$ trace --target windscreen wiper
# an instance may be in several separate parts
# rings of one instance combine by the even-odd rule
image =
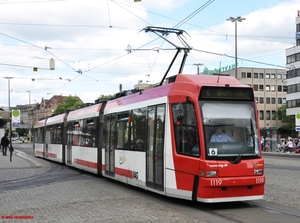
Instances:
[[[247,146],[247,143],[249,142],[245,142],[245,144],[242,149],[238,156],[237,157],[234,161],[233,164],[237,164],[240,163],[242,155],[243,155],[245,150]],[[250,121],[251,131],[250,135],[252,138],[253,144],[253,148],[254,150],[255,142],[255,137],[253,125],[251,118]]]

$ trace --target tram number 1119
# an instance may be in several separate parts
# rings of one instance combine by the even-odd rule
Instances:
[[[256,178],[256,184],[260,184],[264,183],[264,178],[260,177],[258,178]]]
[[[222,185],[222,180],[210,180],[211,186],[218,186]]]

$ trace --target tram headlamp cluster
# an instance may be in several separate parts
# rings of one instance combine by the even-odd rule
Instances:
[[[254,175],[262,175],[263,173],[263,169],[254,169]]]
[[[206,171],[202,171],[204,170],[200,171],[200,176],[209,177],[217,177],[218,175],[217,171],[216,170]]]

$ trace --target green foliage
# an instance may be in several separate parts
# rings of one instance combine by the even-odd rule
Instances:
[[[22,128],[16,128],[15,132],[16,130],[16,132],[19,136],[23,136],[28,135],[28,129]]]
[[[58,105],[54,112],[52,113],[57,114],[64,112],[68,110],[76,109],[77,108],[81,105],[84,103],[80,101],[79,101],[77,97],[75,96],[71,96],[71,95],[67,97],[66,97],[64,101],[64,103],[58,104]]]
[[[277,119],[277,117],[281,118],[281,121],[283,125],[281,128],[283,130],[291,131],[295,131],[295,115],[286,115],[286,105],[283,105],[276,110],[275,115]]]
[[[105,95],[103,94],[99,96],[98,99],[109,99],[115,97],[115,95]]]

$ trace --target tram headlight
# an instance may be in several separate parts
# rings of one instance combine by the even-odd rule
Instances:
[[[254,169],[254,175],[262,175],[263,173],[263,169]]]
[[[201,170],[200,172],[200,176],[209,177],[217,177],[218,175],[217,171],[216,170],[206,171]]]

